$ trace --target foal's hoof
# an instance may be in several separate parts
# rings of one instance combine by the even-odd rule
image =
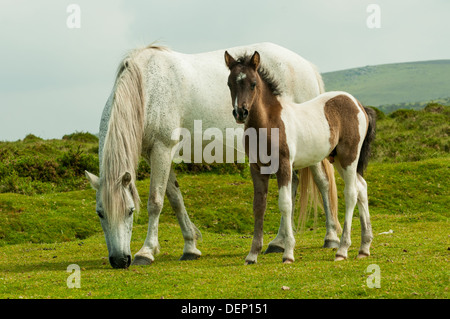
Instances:
[[[179,260],[181,261],[192,260],[196,260],[196,259],[200,258],[200,255],[192,253],[184,253],[180,258]]]
[[[150,265],[152,264],[153,260],[147,257],[143,256],[135,256],[134,261],[133,259],[132,265]]]
[[[245,263],[245,265],[249,265],[256,264],[256,261],[250,260],[246,260]]]
[[[345,260],[348,258],[340,255],[336,255],[335,260],[336,261],[340,261]]]
[[[289,258],[283,258],[283,263],[286,264],[290,264],[294,263],[294,260],[293,260]]]
[[[324,243],[323,248],[339,248],[340,242],[335,240],[325,240]]]
[[[271,245],[269,245],[265,252],[264,253],[264,254],[275,253],[282,253],[284,252],[284,248],[279,246]]]

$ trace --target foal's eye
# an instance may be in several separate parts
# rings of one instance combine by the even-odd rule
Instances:
[[[254,83],[251,83],[251,90],[254,90],[256,86],[256,82],[252,82]]]
[[[131,208],[129,212],[129,216],[131,216],[135,210],[135,208]]]

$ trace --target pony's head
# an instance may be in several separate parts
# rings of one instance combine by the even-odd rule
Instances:
[[[258,69],[260,64],[260,56],[257,51],[249,58],[247,57],[236,60],[225,50],[225,60],[226,64],[230,70],[230,74],[228,78],[228,84],[230,91],[233,104],[233,115],[237,123],[241,124],[244,123],[248,115],[256,97],[259,83]]]
[[[127,172],[122,175],[119,179],[110,185],[104,179],[97,176],[86,171],[85,174],[93,188],[97,191],[96,198],[96,211],[101,223],[102,228],[104,232],[109,255],[109,262],[113,268],[127,268],[131,262],[131,255],[130,244],[132,232],[133,220],[133,214],[137,206],[136,199],[136,189],[132,181],[131,174]]]
[[[101,124],[100,131],[99,150],[100,178],[88,172],[85,174],[93,188],[97,191],[96,197],[97,201],[96,208],[104,232],[109,254],[109,260],[112,267],[117,268],[127,268],[131,262],[131,256],[130,245],[133,221],[133,211],[139,212],[140,200],[135,184],[135,175],[141,150],[144,122],[144,101],[143,78],[139,67],[132,56],[124,59],[120,66],[114,89],[107,103],[103,117],[101,121],[108,124]]]

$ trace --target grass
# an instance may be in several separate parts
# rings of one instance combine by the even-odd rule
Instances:
[[[95,213],[95,193],[91,190],[32,196],[13,194],[0,194],[1,212],[3,229],[6,215],[11,225],[22,224],[22,234],[18,244],[10,244],[11,237],[2,238],[3,245],[0,249],[0,298],[241,298],[245,299],[262,298],[448,298],[449,274],[448,266],[450,229],[448,223],[449,181],[449,157],[409,163],[389,164],[370,164],[367,174],[374,239],[370,257],[364,260],[356,260],[360,237],[358,214],[355,213],[352,234],[353,244],[349,251],[349,260],[339,263],[333,262],[334,251],[321,248],[325,232],[323,213],[319,216],[316,227],[311,221],[306,231],[296,236],[295,263],[290,265],[281,264],[281,254],[260,255],[257,265],[244,266],[244,259],[251,245],[252,223],[251,203],[252,189],[250,180],[240,175],[182,174],[179,181],[191,219],[202,230],[203,240],[197,245],[204,255],[197,261],[178,262],[183,250],[183,240],[174,215],[166,201],[162,214],[159,235],[161,253],[150,267],[133,266],[126,270],[114,270],[109,265],[104,237]],[[271,180],[268,207],[265,222],[265,245],[274,237],[278,228],[280,216],[277,209],[275,180]],[[146,215],[144,210],[135,223],[131,247],[133,254],[139,250],[146,236]],[[65,283],[70,274],[65,270],[72,263],[81,267],[81,289],[69,289]],[[381,288],[368,288],[366,268],[372,264],[379,265],[381,273]],[[138,189],[145,204],[148,180],[138,182]],[[85,229],[88,224],[92,229],[81,238],[75,229]],[[379,234],[393,229],[393,234]],[[340,179],[337,186],[342,189]]]
[[[373,157],[365,177],[369,186],[369,202],[374,238],[370,258],[356,261],[360,238],[360,228],[357,210],[354,215],[352,234],[353,243],[349,251],[349,259],[339,263],[333,262],[335,251],[321,248],[325,231],[325,216],[320,212],[316,224],[312,219],[307,223],[306,230],[296,235],[295,263],[288,265],[281,264],[281,254],[260,255],[257,265],[244,266],[244,259],[250,249],[253,230],[252,198],[253,190],[248,167],[244,165],[175,165],[188,214],[202,232],[204,240],[197,244],[203,255],[198,261],[178,262],[183,250],[183,239],[175,217],[166,198],[160,221],[159,239],[162,251],[150,267],[133,266],[126,270],[113,270],[109,264],[103,232],[95,212],[95,191],[91,189],[83,175],[84,168],[98,174],[97,137],[87,133],[76,133],[64,136],[63,140],[43,140],[31,134],[17,142],[0,142],[0,298],[222,298],[272,298],[283,299],[308,298],[448,298],[450,237],[449,217],[450,187],[449,107],[431,103],[421,111],[400,110],[388,115],[378,111],[377,134],[373,149]],[[144,242],[147,230],[146,204],[149,184],[149,167],[141,160],[137,185],[142,200],[141,213],[135,220],[131,245],[132,253],[136,253]],[[276,180],[271,178],[265,221],[265,245],[276,236],[280,220],[276,192]],[[68,289],[66,282],[68,277],[67,266],[77,264],[81,269],[81,289]],[[381,273],[381,287],[372,289],[367,286],[367,266],[377,264]],[[339,219],[343,220],[344,200],[342,196],[343,182],[337,177],[339,196]]]
[[[410,225],[399,222],[386,224],[385,218],[373,217],[375,227],[385,226],[395,228],[394,234],[375,236],[372,249],[372,256],[364,260],[356,260],[357,248],[352,247],[349,260],[339,263],[333,262],[334,252],[321,248],[323,228],[307,233],[297,243],[295,252],[296,262],[291,265],[283,265],[279,254],[261,255],[257,265],[243,266],[243,260],[252,239],[237,234],[223,235],[203,231],[204,240],[198,245],[204,254],[198,261],[178,262],[182,249],[182,240],[178,225],[163,223],[160,227],[160,238],[162,253],[150,267],[132,266],[127,270],[115,270],[110,267],[106,257],[107,253],[102,234],[98,234],[86,240],[55,244],[27,244],[8,246],[1,249],[0,298],[190,298],[236,298],[240,299],[283,298],[448,298],[448,250],[446,239],[448,232],[439,223],[429,222],[426,226],[420,223]],[[66,270],[71,263],[81,267],[81,289],[68,289],[66,283],[69,274]],[[372,264],[379,265],[381,274],[381,286],[378,290],[367,287],[367,267]],[[138,251],[147,230],[143,225],[135,227],[132,251]],[[358,230],[356,226],[352,236],[357,238]],[[272,236],[266,234],[265,241],[269,241]],[[281,290],[286,285],[290,290]]]
[[[445,157],[449,155],[450,149],[450,106],[444,106],[432,103],[420,111],[410,110],[398,110],[386,117],[382,112],[378,112],[377,130],[377,136],[373,145],[373,153],[371,158],[371,162],[397,163],[404,162],[412,162],[432,158]]]

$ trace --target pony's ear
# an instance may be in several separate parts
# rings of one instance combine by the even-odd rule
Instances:
[[[236,62],[234,58],[226,51],[225,52],[225,62],[228,68],[231,69],[234,64],[236,64]]]
[[[127,187],[130,184],[131,180],[131,174],[128,172],[126,172],[122,177],[122,183],[123,187]]]
[[[85,175],[88,180],[93,188],[98,191],[99,187],[99,179],[96,175],[92,174],[87,171],[85,171]]]
[[[250,61],[250,65],[255,69],[253,70],[257,70],[260,64],[260,55],[256,50],[255,52],[251,58]]]

